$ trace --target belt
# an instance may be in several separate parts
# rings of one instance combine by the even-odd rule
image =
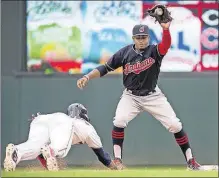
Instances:
[[[139,90],[131,90],[127,89],[128,92],[136,96],[146,96],[150,95],[155,92],[157,91],[155,89],[151,91]]]

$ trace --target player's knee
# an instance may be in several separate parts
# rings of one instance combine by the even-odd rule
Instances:
[[[50,148],[53,155],[59,158],[62,158],[66,156],[66,152],[67,148],[63,148],[62,146],[62,148],[58,146],[50,145]]]
[[[182,128],[182,124],[178,118],[177,118],[173,120],[172,120],[168,129],[170,131],[168,132],[175,133],[179,132]]]
[[[120,114],[122,113],[116,113],[116,117],[115,115],[113,123],[114,125],[115,126],[119,128],[123,128],[127,127],[130,120],[131,120],[129,115],[126,113]]]
[[[41,149],[45,144],[46,143],[41,140],[28,139],[27,141],[22,144],[24,144],[28,145],[28,146],[32,151],[32,153],[36,154],[36,157],[40,154],[41,150]],[[20,146],[17,147],[20,148]]]
[[[118,119],[114,118],[116,119],[113,121],[114,126],[118,127],[119,128],[123,128],[127,127],[128,123],[126,120],[122,119]]]
[[[60,150],[56,149],[52,149],[54,153],[54,157],[55,156],[59,158],[64,158],[66,154],[66,149]]]
[[[60,152],[58,152],[56,156],[58,158],[64,158],[66,155],[64,151]]]

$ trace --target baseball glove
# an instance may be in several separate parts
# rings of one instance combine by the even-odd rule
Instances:
[[[156,18],[155,23],[158,21],[160,23],[166,23],[171,21],[174,19],[171,17],[171,13],[170,13],[165,5],[156,5],[151,8],[152,9],[147,10],[147,14],[155,18],[155,20]]]

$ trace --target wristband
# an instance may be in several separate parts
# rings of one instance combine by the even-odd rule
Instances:
[[[89,76],[87,75],[82,76],[85,77],[89,82]]]

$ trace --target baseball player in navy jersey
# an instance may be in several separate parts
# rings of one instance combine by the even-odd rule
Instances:
[[[149,42],[150,38],[149,33],[149,29],[147,25],[135,25],[132,31],[134,44],[131,44],[119,50],[103,65],[98,67],[77,81],[77,86],[81,89],[86,86],[89,80],[103,76],[112,71],[122,66],[123,70],[123,82],[125,89],[119,102],[116,111],[113,123],[114,125],[112,132],[113,149],[115,158],[114,162],[120,169],[124,168],[122,161],[122,155],[124,136],[124,128],[126,128],[129,122],[133,119],[140,113],[144,111],[148,112],[164,126],[167,130],[173,134],[185,157],[188,169],[195,170],[200,170],[201,166],[196,161],[190,146],[188,137],[183,129],[181,121],[177,117],[173,109],[165,96],[159,88],[157,82],[162,60],[168,51],[171,45],[171,37],[169,29],[171,21],[169,22],[160,24],[163,30],[162,41],[157,45],[150,45]]]
[[[111,169],[117,169],[109,154],[103,148],[100,138],[97,133],[95,129],[91,124],[88,115],[87,110],[82,104],[78,103],[73,103],[68,108],[68,116],[64,113],[58,112],[50,114],[40,114],[33,118],[30,127],[29,136],[27,141],[18,145],[10,144],[6,147],[6,156],[4,162],[4,167],[6,171],[14,171],[17,165],[20,161],[38,159],[44,168],[50,171],[57,171],[60,169],[56,158],[62,158],[66,157],[72,145],[82,144],[86,144],[93,150],[97,157],[99,161],[107,167]]]

